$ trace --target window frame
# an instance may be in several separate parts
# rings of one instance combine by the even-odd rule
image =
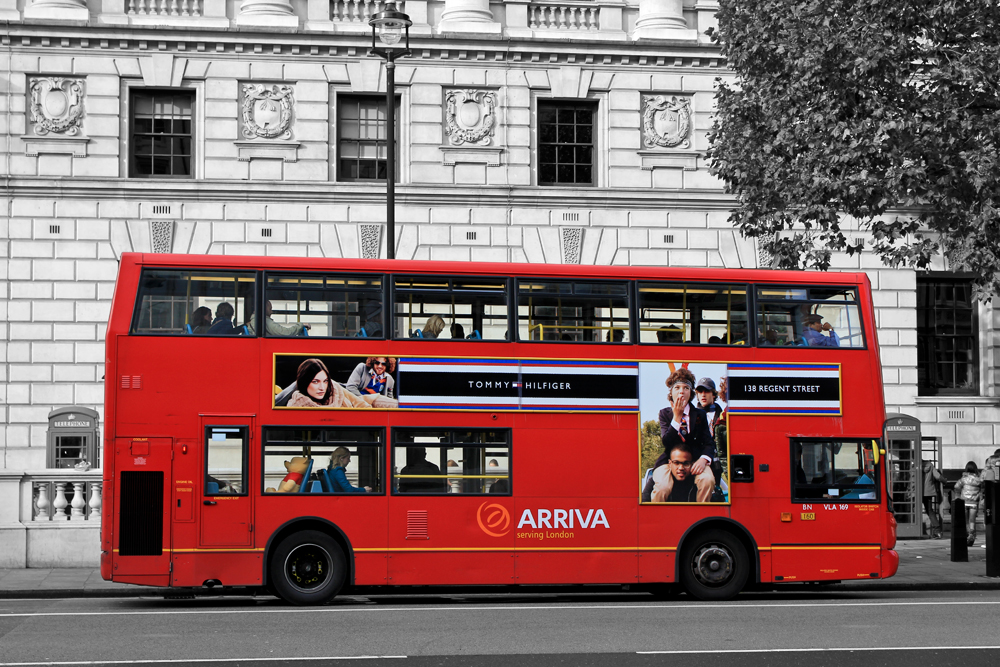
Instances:
[[[346,91],[335,94],[333,116],[335,135],[335,141],[332,148],[334,154],[332,167],[334,174],[334,181],[342,183],[386,183],[388,179],[376,177],[372,179],[347,177],[341,168],[342,152],[342,122],[341,111],[344,101],[370,99],[381,105],[386,105],[386,94],[372,94],[368,92],[360,92]],[[396,91],[395,96],[394,120],[395,148],[395,172],[394,183],[403,183],[403,170],[404,160],[401,154],[403,142],[403,96],[401,91]],[[378,138],[375,142],[376,152],[376,174],[378,169]],[[383,124],[387,125],[388,114]],[[357,144],[363,144],[359,138]],[[350,158],[356,161],[361,158]],[[382,162],[388,162],[386,157]]]
[[[634,338],[636,313],[634,280],[616,278],[607,280],[595,279],[582,279],[546,277],[534,277],[516,276],[513,285],[513,305],[511,319],[512,329],[515,335],[511,337],[512,341],[535,344],[544,343],[591,345],[631,345],[636,344]],[[526,339],[520,338],[520,287],[523,282],[565,282],[574,286],[589,283],[607,283],[624,284],[626,288],[624,294],[626,301],[625,308],[628,313],[627,322],[629,341],[593,341]],[[576,296],[575,291],[572,296]]]
[[[177,86],[149,86],[141,79],[122,79],[120,93],[123,107],[119,121],[120,131],[119,154],[119,174],[121,178],[139,181],[148,181],[160,178],[173,181],[184,180],[199,180],[204,178],[205,169],[204,132],[205,117],[204,104],[204,81],[183,81]],[[132,149],[134,145],[132,140],[133,116],[133,93],[145,91],[167,91],[190,92],[193,96],[192,104],[191,161],[191,174],[186,176],[166,176],[162,175],[136,176],[132,175]]]
[[[314,497],[321,496],[350,497],[357,496],[380,497],[387,495],[387,487],[391,479],[386,477],[388,454],[387,428],[383,426],[359,425],[316,425],[294,424],[268,424],[261,427],[259,491],[261,497],[306,496]],[[293,431],[297,430],[340,431],[370,431],[379,433],[380,439],[377,444],[359,444],[355,441],[354,450],[359,446],[374,447],[378,449],[378,460],[377,469],[381,475],[382,487],[379,491],[360,493],[341,491],[337,492],[331,491],[283,493],[267,493],[265,490],[267,486],[266,476],[267,470],[266,463],[268,454],[267,450],[269,430]],[[326,446],[327,440],[311,441]],[[313,473],[317,470],[314,462]]]
[[[753,345],[752,331],[755,327],[752,319],[756,313],[753,297],[757,285],[747,282],[715,282],[711,281],[693,282],[684,282],[656,279],[637,279],[633,281],[635,286],[634,304],[635,322],[634,328],[639,334],[637,343],[642,345],[655,346],[674,345],[721,348],[748,347]],[[654,284],[682,286],[690,285],[697,286],[714,286],[731,289],[739,287],[745,287],[746,319],[744,323],[746,327],[746,337],[742,342],[726,343],[702,343],[693,341],[673,343],[667,342],[662,343],[657,341],[643,342],[641,338],[641,327],[644,320],[642,316],[642,287]]]
[[[142,302],[143,277],[147,271],[168,271],[197,273],[203,275],[218,273],[233,274],[250,274],[254,276],[253,301],[253,314],[255,330],[259,332],[263,320],[260,311],[261,271],[238,269],[203,269],[188,267],[173,267],[143,266],[141,269],[133,303],[133,312],[130,322],[128,336],[159,336],[185,338],[226,339],[256,339],[258,335],[251,333],[246,335],[224,334],[201,334],[195,335],[184,333],[172,333],[142,332],[136,331],[141,314]]]
[[[880,482],[883,460],[882,456],[877,463],[873,461],[872,466],[874,477],[871,486],[876,498],[815,497],[811,498],[800,497],[797,492],[800,485],[797,481],[796,474],[799,466],[795,448],[804,445],[840,442],[841,443],[856,443],[864,451],[866,443],[879,443],[879,438],[837,437],[790,437],[789,442],[790,466],[790,488],[789,497],[792,503],[817,504],[840,504],[845,502],[863,504],[880,504],[882,499],[882,491]],[[828,488],[858,488],[856,487],[841,487],[834,483],[829,484],[816,484],[815,488],[819,489]],[[835,461],[830,461],[830,471],[836,471]]]
[[[388,460],[390,474],[389,487],[392,496],[401,498],[412,497],[508,497],[513,496],[513,428],[507,427],[488,428],[474,427],[465,428],[459,427],[442,427],[392,426],[390,432],[387,447],[391,450]],[[449,474],[447,470],[439,475],[446,485],[446,491],[442,493],[425,491],[401,492],[396,488],[397,475],[393,471],[397,469],[401,472],[406,465],[398,465],[395,457],[397,448],[405,449],[409,447],[462,448],[462,443],[454,443],[454,434],[462,432],[482,433],[493,432],[502,432],[506,434],[506,441],[505,445],[473,444],[467,447],[485,450],[489,447],[507,447],[507,491],[494,493],[490,492],[471,493],[463,492],[453,493],[447,490],[448,479],[474,479],[500,478],[496,475],[487,475],[473,476]],[[417,433],[432,433],[449,432],[451,443],[434,445],[429,443],[397,444],[396,434],[402,431]]]
[[[788,348],[792,349],[858,351],[869,349],[869,340],[870,336],[864,321],[864,310],[861,298],[861,292],[857,284],[797,284],[783,283],[779,284],[761,283],[750,284],[752,291],[752,299],[748,303],[751,319],[748,323],[753,335],[747,340],[752,340],[752,345],[759,348],[778,349]],[[762,308],[763,304],[782,304],[780,303],[804,306],[836,305],[841,304],[848,308],[854,306],[857,311],[857,327],[862,337],[862,346],[811,346],[795,344],[787,345],[763,345],[763,335],[756,335],[761,322]],[[837,302],[811,297],[812,290],[853,290],[854,300]],[[767,290],[806,290],[806,299],[773,299],[759,296],[762,289]]]
[[[533,133],[535,149],[534,169],[535,173],[535,182],[538,187],[551,188],[594,188],[601,187],[603,180],[601,176],[603,168],[602,154],[602,120],[601,115],[603,106],[600,98],[589,97],[581,98],[537,97],[534,101],[535,128]],[[543,146],[559,146],[567,144],[542,142],[540,118],[543,106],[561,107],[576,106],[578,111],[586,105],[592,112],[591,177],[590,182],[559,182],[558,177],[559,160],[554,163],[557,173],[557,180],[553,181],[542,180],[542,154]]]
[[[405,336],[396,337],[395,322],[397,313],[395,307],[399,302],[396,297],[399,292],[408,293],[408,289],[399,290],[396,286],[396,278],[421,278],[447,280],[451,283],[455,281],[488,280],[495,280],[504,284],[503,292],[507,311],[506,316],[507,332],[511,331],[511,323],[512,311],[516,310],[516,306],[512,306],[511,301],[513,277],[502,275],[487,275],[483,276],[456,274],[417,274],[399,273],[397,274],[386,274],[388,279],[390,315],[392,319],[391,336],[393,340],[405,340],[409,341],[430,340],[456,342],[460,339],[445,338],[427,339]],[[492,338],[483,338],[479,340],[464,338],[465,342],[508,342],[512,340],[509,335],[507,340]],[[455,291],[450,289],[448,293],[452,293]],[[467,291],[463,293],[472,293],[472,291]]]
[[[217,424],[207,423],[204,427],[203,436],[204,456],[203,479],[202,496],[207,498],[214,497],[249,497],[249,455],[251,430],[249,426],[244,424]],[[208,493],[207,485],[209,476],[209,433],[214,429],[235,429],[241,433],[243,441],[241,455],[241,485],[242,491],[238,493],[218,493],[212,494]]]
[[[383,316],[382,337],[359,336],[356,334],[352,336],[320,336],[310,332],[307,337],[325,340],[353,340],[357,338],[369,338],[373,340],[382,340],[387,339],[385,318],[387,301],[386,296],[386,287],[389,274],[376,272],[367,273],[363,272],[332,272],[326,273],[315,271],[291,271],[269,270],[264,272],[259,282],[260,290],[259,302],[263,306],[268,299],[268,282],[271,277],[299,277],[305,279],[312,277],[342,277],[346,279],[361,277],[381,278],[379,287],[377,291],[380,300]],[[254,313],[258,320],[257,329],[264,338],[289,338],[286,336],[271,336],[263,329],[264,313]],[[374,294],[376,289],[369,290]]]
[[[972,275],[964,273],[925,272],[916,274],[917,348],[917,389],[919,397],[978,396],[982,395],[982,351],[980,347],[980,339],[982,335],[982,324],[978,304],[974,298],[970,298],[968,311],[970,315],[972,333],[967,335],[937,333],[933,325],[926,328],[921,324],[927,313],[934,314],[939,310],[935,308],[928,310],[925,304],[922,309],[920,301],[923,290],[949,283],[954,288],[963,283],[968,289],[971,285]],[[936,376],[931,377],[931,371],[940,363],[947,363],[953,370],[962,364],[955,360],[940,362],[932,358],[921,361],[924,345],[928,338],[927,328],[931,329],[928,337],[932,340],[946,337],[953,341],[959,338],[971,338],[970,350],[973,358],[968,364],[972,369],[972,377],[968,380],[969,388],[953,387],[936,388],[931,383]],[[948,306],[952,315],[957,314],[956,307]],[[926,369],[923,381],[920,371]],[[948,348],[955,354],[953,345]]]

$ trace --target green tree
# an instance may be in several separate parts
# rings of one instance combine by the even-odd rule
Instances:
[[[650,420],[642,423],[640,435],[641,445],[641,451],[640,474],[644,474],[647,469],[652,467],[656,460],[663,451],[662,440],[660,434],[660,428],[658,420]]]
[[[935,252],[943,252],[954,270],[972,272],[979,296],[1000,294],[1000,2],[987,0],[720,0],[719,29],[713,33],[737,79],[731,84],[720,82],[708,156],[712,170],[738,200],[729,220],[747,237],[756,237],[781,268],[829,268],[833,251],[862,252],[865,243],[848,239],[841,227],[846,215],[873,234],[869,247],[889,266],[926,267]]]

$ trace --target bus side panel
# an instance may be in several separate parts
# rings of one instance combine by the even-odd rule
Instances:
[[[639,571],[635,531],[637,506],[634,498],[529,498],[517,499],[515,579],[519,584],[612,583],[637,583]]]

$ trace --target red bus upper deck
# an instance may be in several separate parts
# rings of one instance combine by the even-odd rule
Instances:
[[[107,333],[102,564],[103,578],[146,585],[184,587],[210,585],[265,587],[293,603],[324,603],[347,586],[579,584],[680,585],[702,600],[731,598],[748,584],[879,578],[894,575],[898,563],[881,441],[885,413],[870,284],[864,273],[843,273],[174,255],[126,253],[122,256]]]

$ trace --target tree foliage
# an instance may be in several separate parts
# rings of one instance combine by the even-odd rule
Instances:
[[[830,268],[831,252],[861,253],[865,244],[848,238],[841,226],[848,215],[872,235],[869,247],[889,266],[927,267],[934,252],[943,252],[954,270],[972,272],[980,296],[1000,295],[1000,45],[1000,2],[991,0],[720,0],[718,40],[737,81],[719,86],[716,118],[710,136],[709,163],[738,202],[729,220],[747,237],[756,237],[781,268]]]
[[[644,474],[646,470],[652,466],[663,451],[663,446],[660,434],[660,426],[658,420],[649,420],[641,424],[640,440],[641,444],[640,461],[640,474]]]

